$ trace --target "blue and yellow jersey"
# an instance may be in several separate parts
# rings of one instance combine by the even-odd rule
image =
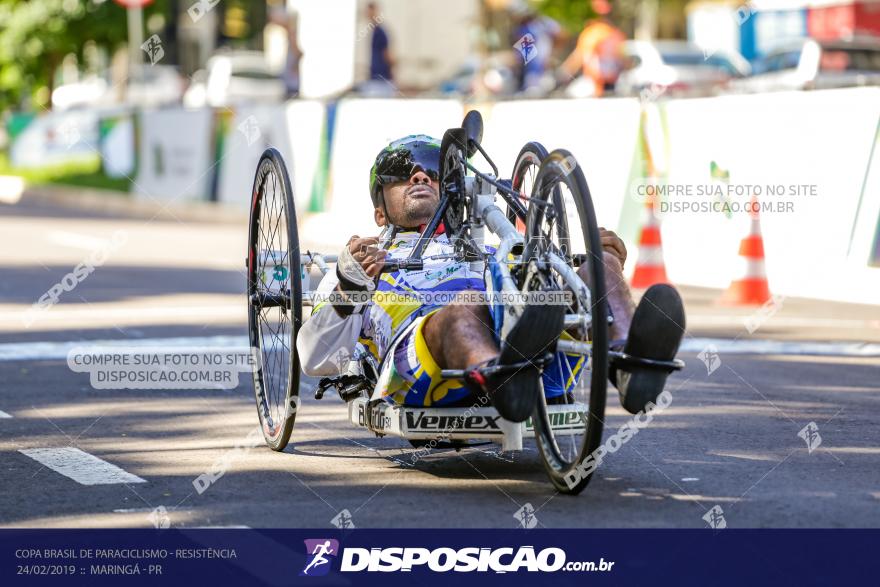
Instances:
[[[440,368],[428,350],[421,329],[424,322],[413,324],[418,319],[448,304],[462,291],[486,292],[486,279],[493,279],[493,271],[474,271],[468,263],[454,260],[454,248],[445,235],[433,237],[422,254],[423,269],[418,271],[408,270],[383,273],[379,279],[376,290],[361,317],[337,318],[332,310],[320,304],[313,312],[331,312],[319,327],[312,317],[300,333],[308,342],[301,340],[297,343],[306,364],[320,364],[339,347],[354,344],[355,329],[359,328],[356,340],[382,364],[394,342],[393,360],[386,360],[374,396],[406,405],[454,405],[468,399],[472,392],[461,381],[440,379]],[[549,398],[571,391],[580,379],[586,364],[583,356],[558,353],[556,360],[543,371],[544,393]],[[415,231],[398,234],[388,248],[387,261],[401,260],[409,256],[419,237]],[[335,273],[328,273],[316,290],[320,293],[330,293],[338,282]],[[500,306],[492,311],[497,335],[500,331]],[[398,335],[405,332],[410,325],[414,326],[397,343]],[[343,325],[351,322],[353,329],[348,329]]]
[[[427,245],[423,253],[423,269],[418,271],[409,270],[382,273],[371,303],[365,313],[360,341],[380,360],[384,356],[390,344],[414,319],[442,306],[436,301],[453,297],[455,293],[467,290],[486,291],[483,273],[472,270],[468,263],[453,261],[454,249],[445,234],[434,237]],[[388,248],[387,261],[401,260],[409,256],[419,237],[417,232],[399,233]]]

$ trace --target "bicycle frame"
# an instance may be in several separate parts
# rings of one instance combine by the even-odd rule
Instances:
[[[504,451],[521,450],[524,439],[534,437],[534,425],[531,420],[518,424],[503,421],[492,407],[474,408],[418,408],[378,403],[366,397],[358,397],[347,402],[350,423],[366,428],[379,435],[390,435],[410,439],[459,441],[488,440],[499,443]],[[482,250],[488,233],[501,239],[494,255],[501,278],[501,292],[514,312],[506,312],[501,334],[505,336],[522,313],[526,302],[510,271],[510,266],[521,263],[525,240],[495,203],[498,182],[492,175],[482,174],[465,177],[465,187],[471,206],[467,213],[469,239]],[[578,297],[582,314],[568,314],[565,319],[566,327],[578,326],[589,327],[593,316],[586,310],[591,307],[590,291],[565,259],[550,250],[542,254],[541,261],[560,275],[565,285]],[[547,406],[556,435],[575,434],[587,408],[581,404]],[[302,275],[314,264],[325,275],[337,257],[307,251],[301,255]],[[593,350],[589,343],[561,339],[555,349],[560,352],[590,356]],[[303,305],[312,305],[314,293],[303,287]],[[447,378],[462,378],[464,373],[453,370],[443,370],[441,376]],[[429,424],[443,419],[457,422],[452,427]],[[477,272],[483,269],[486,258],[471,262]],[[429,225],[420,238],[433,234]],[[442,207],[438,207],[435,219],[442,217]]]
[[[510,264],[522,263],[521,255],[514,255],[515,250],[521,251],[526,241],[503,212],[495,204],[495,190],[497,183],[491,176],[480,174],[472,178],[467,178],[467,190],[471,192],[472,210],[469,216],[471,239],[481,247],[485,241],[486,228],[501,240],[494,255],[501,278],[501,294],[512,301],[515,319],[505,319],[501,335],[504,337],[521,314],[526,301],[511,275]],[[586,308],[592,308],[590,291],[575,271],[563,258],[552,251],[546,251],[543,255],[543,261],[560,275],[566,287],[570,289],[580,301],[579,306],[585,309],[583,315],[575,314],[567,314],[565,320],[566,327],[581,326],[588,329],[593,317]],[[589,344],[573,341],[560,340],[557,344],[557,351],[586,355],[590,355],[591,349]],[[479,261],[474,263],[477,270],[481,269]]]
[[[526,210],[520,201],[521,195],[506,186],[504,182],[493,175],[480,172],[466,161],[464,165],[476,175],[465,177],[465,194],[461,195],[471,202],[467,217],[468,229],[467,237],[482,251],[487,231],[501,240],[494,254],[501,277],[501,291],[497,292],[509,300],[514,312],[503,323],[501,337],[505,336],[522,313],[525,303],[525,297],[517,287],[510,271],[510,266],[522,263],[522,251],[526,241],[501,209],[495,205],[496,196],[500,194],[506,203],[511,206],[518,218],[525,220]],[[566,328],[577,326],[588,329],[593,317],[587,309],[592,307],[590,291],[569,263],[554,251],[545,251],[542,260],[560,275],[565,286],[572,291],[579,301],[579,307],[584,309],[582,314],[566,314],[565,323]],[[431,220],[420,235],[419,240],[407,259],[386,265],[384,272],[403,269],[420,270],[423,266],[421,256],[425,246],[436,231],[450,202],[450,195],[443,193],[441,201]],[[336,261],[337,255],[324,255],[307,251],[301,255],[302,263],[301,276],[314,264],[325,274],[330,270],[328,264]],[[590,343],[559,339],[556,351],[588,356],[592,353]],[[312,306],[314,293],[303,287],[302,304]],[[482,271],[485,259],[470,262],[473,270]],[[497,168],[483,152],[493,169]]]
[[[589,474],[572,486],[568,475],[600,445],[606,397],[608,356],[635,367],[672,371],[683,367],[681,360],[657,361],[607,349],[606,313],[601,246],[589,190],[580,168],[564,166],[574,157],[563,148],[548,154],[538,143],[529,143],[522,151],[543,153],[530,198],[511,188],[520,178],[498,180],[498,169],[481,147],[482,121],[478,111],[471,111],[459,128],[447,130],[440,147],[440,198],[438,207],[406,258],[386,262],[383,271],[422,270],[435,259],[449,259],[460,268],[467,265],[483,279],[488,300],[480,295],[478,302],[504,311],[499,335],[505,340],[528,306],[547,303],[564,305],[563,329],[554,347],[528,359],[539,370],[559,359],[552,352],[574,355],[576,366],[565,357],[558,369],[572,366],[570,373],[589,371],[588,394],[569,391],[567,377],[564,394],[550,402],[540,393],[530,422],[506,422],[491,404],[492,398],[481,393],[471,406],[432,407],[391,403],[383,394],[388,352],[380,363],[362,343],[356,343],[353,349],[342,349],[329,361],[335,368],[315,370],[331,376],[319,379],[314,398],[320,400],[331,386],[348,408],[349,422],[381,436],[390,435],[408,439],[419,449],[475,447],[488,441],[500,444],[503,451],[523,449],[523,439],[534,437],[545,469],[554,486],[563,493],[578,493],[586,486]],[[310,272],[315,267],[325,276],[339,257],[300,250],[295,208],[286,167],[277,151],[268,148],[261,159],[256,176],[249,231],[247,265],[250,340],[261,346],[268,332],[277,337],[262,312],[267,308],[280,308],[273,320],[284,325],[291,344],[275,351],[288,353],[288,360],[255,366],[253,372],[257,406],[267,444],[278,452],[287,445],[294,423],[296,399],[300,392],[296,338],[305,315],[302,309],[325,301],[311,285]],[[269,172],[277,175],[287,203],[276,211],[287,216],[288,235],[266,242],[262,227],[263,180]],[[574,255],[569,249],[567,205],[562,197],[568,192],[574,201],[586,250]],[[452,246],[431,257],[423,254],[442,220]],[[501,363],[479,368],[490,376],[525,368],[525,362]],[[271,368],[281,386],[278,398],[263,392],[265,368]],[[491,165],[493,173],[482,173],[467,161],[479,151]],[[442,378],[468,381],[474,373],[444,368],[439,374]],[[380,237],[380,248],[389,249],[398,228],[388,225]],[[515,175],[524,171],[521,161],[533,166],[534,160],[519,157]],[[495,202],[499,195],[509,208],[503,212]],[[521,235],[516,227],[524,219],[527,233]],[[565,448],[557,439],[571,437]]]

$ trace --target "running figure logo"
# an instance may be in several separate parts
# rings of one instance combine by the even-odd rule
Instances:
[[[815,422],[811,421],[803,428],[798,432],[798,436],[802,438],[806,443],[808,450],[809,455],[822,444],[822,439],[817,425]]]
[[[522,56],[525,64],[528,64],[537,54],[536,40],[531,34],[527,33],[517,41],[514,47]]]
[[[519,521],[523,528],[529,529],[533,528],[538,524],[538,520],[535,514],[536,511],[530,503],[526,503],[512,516]]]
[[[720,505],[715,505],[703,515],[702,519],[707,522],[712,529],[718,530],[725,529],[727,526],[723,510]]]
[[[334,539],[305,539],[307,558],[307,564],[300,574],[300,576],[321,576],[325,575],[329,572],[330,568],[331,557],[335,557],[338,555],[339,545],[338,541]]]

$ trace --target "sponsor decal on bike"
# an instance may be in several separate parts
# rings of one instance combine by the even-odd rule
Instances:
[[[392,428],[392,418],[388,416],[385,407],[377,407],[371,410],[370,419],[370,428],[376,430],[388,430]]]
[[[575,429],[582,430],[586,422],[586,413],[581,411],[568,411],[564,412],[552,412],[547,415],[553,430],[562,430]],[[534,431],[534,421],[532,417],[528,417],[524,428],[528,431]]]
[[[407,429],[415,431],[430,431],[451,432],[455,431],[470,432],[496,432],[500,435],[502,431],[499,425],[500,416],[469,415],[461,416],[430,415],[423,411],[417,412],[409,410],[406,414]]]

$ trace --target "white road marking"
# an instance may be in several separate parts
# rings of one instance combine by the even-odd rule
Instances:
[[[63,304],[47,308],[37,315],[56,326],[73,324],[112,325],[123,323],[128,325],[139,324],[153,324],[160,320],[185,321],[189,322],[208,319],[216,321],[223,319],[237,319],[246,317],[246,307],[242,304],[221,304],[196,306],[126,307],[105,308],[101,307],[74,307],[78,304]],[[0,327],[21,327],[24,314],[32,307],[28,306],[18,311],[0,311]]]
[[[849,328],[880,327],[880,320],[864,319],[850,319],[780,316],[776,315],[769,319],[767,324],[777,327],[831,328],[844,329]],[[687,323],[689,327],[700,327],[717,326],[740,327],[744,329],[749,316],[737,315],[694,314],[687,316]]]
[[[47,467],[83,485],[96,485],[130,483],[145,483],[146,480],[127,472],[119,467],[74,447],[23,449],[20,452]]]
[[[137,508],[124,508],[114,509],[112,513],[152,513],[157,509],[153,507],[139,507]]]
[[[129,339],[116,339],[12,343],[0,344],[0,361],[49,360],[66,360],[69,352],[76,347],[90,346],[135,348],[152,347],[183,348],[206,347],[222,349],[233,349],[247,352],[249,344],[246,336],[221,336]],[[880,356],[880,343],[779,341],[755,339],[688,338],[682,342],[680,352],[697,353],[713,344],[720,353],[749,354],[818,355],[863,357]]]
[[[0,175],[0,202],[7,204],[15,204],[20,200],[25,188],[25,182],[21,177],[15,176]]]
[[[107,246],[111,241],[108,239],[104,239],[88,235],[59,230],[49,231],[47,235],[48,240],[52,243],[66,247],[84,250],[91,251]]]
[[[248,339],[244,336],[215,336],[211,337],[188,337],[137,339],[87,340],[69,341],[18,343],[0,344],[0,361],[37,360],[66,360],[70,350],[77,347],[90,346],[139,348],[160,346],[170,348],[180,348],[209,347],[221,349],[240,349],[247,352],[248,346]]]
[[[0,411],[0,419],[13,418],[13,416],[1,410]]]
[[[880,343],[780,341],[755,339],[740,339],[736,340],[712,338],[685,338],[680,348],[680,352],[694,352],[698,353],[710,345],[714,345],[719,353],[744,354],[812,355],[865,357],[880,356]]]
[[[684,482],[692,482],[697,481],[700,479],[693,477],[686,477],[681,479],[683,483]]]

